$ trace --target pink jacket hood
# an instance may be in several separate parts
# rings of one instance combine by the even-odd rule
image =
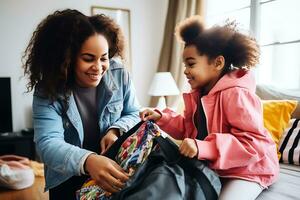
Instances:
[[[252,92],[255,92],[256,86],[255,79],[253,74],[252,71],[236,70],[223,76],[216,84],[209,93],[212,94],[216,93],[223,90],[234,87],[240,87],[245,88]]]
[[[247,89],[252,92],[254,93],[256,89],[255,77],[254,76],[252,71],[238,70],[236,70],[223,76],[209,92],[208,95],[212,95],[218,92],[225,90],[229,88],[235,87],[239,87]],[[193,92],[198,92],[197,90],[193,90],[190,92],[195,93]]]

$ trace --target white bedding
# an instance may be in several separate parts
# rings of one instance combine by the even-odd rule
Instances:
[[[284,164],[280,164],[280,173],[279,178],[276,183],[275,183],[266,190],[261,193],[257,199],[260,200],[300,200],[300,166]]]

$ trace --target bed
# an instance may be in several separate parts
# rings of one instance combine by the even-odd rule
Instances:
[[[277,182],[261,193],[257,199],[260,200],[295,200],[300,199],[300,169],[299,162],[300,158],[299,154],[300,150],[300,144],[299,140],[300,132],[300,91],[285,91],[276,89],[271,87],[263,86],[258,86],[256,93],[264,100],[296,100],[298,104],[295,110],[291,114],[288,125],[283,132],[279,139],[279,144],[278,148],[281,149],[280,170],[280,174]]]
[[[300,199],[300,167],[294,165],[280,163],[280,173],[278,181],[260,194],[257,200],[295,200]]]

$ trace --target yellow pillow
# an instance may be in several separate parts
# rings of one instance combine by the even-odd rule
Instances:
[[[275,143],[276,143],[277,149],[278,159],[281,155],[278,149],[279,142],[282,135],[289,122],[291,115],[297,106],[298,101],[290,100],[264,100],[262,101],[263,105],[263,112],[264,124],[265,128],[269,131]]]

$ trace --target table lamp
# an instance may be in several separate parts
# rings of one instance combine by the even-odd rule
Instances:
[[[157,72],[153,78],[148,94],[154,96],[159,96],[159,100],[157,106],[158,109],[162,109],[166,108],[166,103],[165,96],[178,95],[179,93],[179,91],[174,79],[171,74],[170,72]]]

